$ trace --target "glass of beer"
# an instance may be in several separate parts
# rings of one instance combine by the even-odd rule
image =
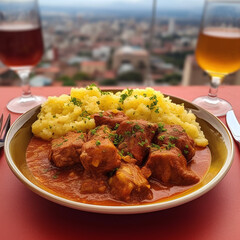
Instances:
[[[0,0],[0,59],[4,64],[17,73],[21,80],[22,84],[22,96],[13,99],[8,103],[7,108],[11,111],[17,113],[23,113],[32,108],[42,103],[46,100],[45,97],[32,95],[31,93],[29,81],[29,76],[33,67],[38,64],[42,57],[44,49],[42,35],[40,19],[37,0]]]
[[[223,116],[232,108],[230,103],[222,99],[217,97],[218,89],[219,85],[221,84],[225,76],[236,71],[240,68],[240,1],[236,0],[226,1],[228,0],[206,0],[205,4],[204,11],[195,54],[199,66],[211,76],[211,82],[209,92],[207,96],[201,96],[192,101],[217,116]]]

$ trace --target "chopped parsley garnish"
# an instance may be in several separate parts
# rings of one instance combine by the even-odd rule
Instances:
[[[87,118],[91,118],[89,116],[90,114],[86,111],[84,110],[80,115],[80,117]]]
[[[132,153],[128,152],[127,151],[127,155],[129,155],[132,159],[133,157]]]
[[[166,136],[162,135],[158,137],[158,140],[163,141],[164,141],[165,137]]]
[[[101,95],[110,95],[110,92],[106,91],[101,91]]]
[[[120,156],[123,157],[124,157],[124,152],[125,154],[124,149],[120,150],[122,151],[119,151]]]
[[[90,132],[92,135],[95,135],[99,127],[94,128],[96,129],[91,129]]]
[[[173,136],[169,136],[169,140],[172,142],[178,139],[178,137]]]
[[[169,150],[174,147],[175,147],[175,144],[173,144],[169,142],[166,146],[165,146],[167,150]]]
[[[189,154],[189,151],[185,150],[184,149],[184,154],[187,155]]]
[[[117,130],[120,124],[116,123],[115,128],[114,126],[114,130]]]
[[[119,102],[123,104],[127,97],[131,96],[133,91],[132,89],[127,89],[127,93],[124,93],[120,95],[120,99]]]
[[[70,101],[75,105],[80,107],[82,104],[82,102],[78,99],[76,97],[72,97]]]
[[[76,140],[79,140],[84,138],[84,134],[83,133],[79,135],[81,136],[78,136]]]
[[[160,123],[158,123],[158,131],[160,132],[164,132],[168,130],[164,128],[164,124]]]
[[[126,131],[125,130],[124,135],[129,136],[133,135],[132,134],[130,131]]]
[[[119,102],[122,103],[124,103],[125,99],[129,96],[125,93],[121,95],[120,98]]]
[[[95,144],[96,144],[96,146],[102,145],[101,144],[101,143],[98,139]]]
[[[54,147],[59,147],[63,145],[63,143],[68,141],[68,139],[64,139],[63,137],[63,142],[62,142],[58,144],[54,145]]]
[[[59,176],[60,172],[56,172],[55,175],[52,176],[53,179],[57,179]]]
[[[176,128],[173,128],[173,131],[178,132],[180,131]]]
[[[158,96],[154,95],[153,96],[149,98],[149,99],[153,101],[150,105],[147,105],[147,106],[150,110],[154,109],[158,102],[157,97]]]
[[[108,136],[110,137],[108,138],[112,140],[114,145],[116,146],[123,141],[123,136],[121,135],[110,133]]]
[[[108,128],[107,126],[104,126],[103,132],[106,133],[107,133],[109,129]]]
[[[156,144],[152,143],[151,146],[151,147],[155,148],[160,149],[160,146]]]
[[[94,84],[95,83],[91,84],[85,88],[87,89],[85,90],[93,90],[93,87],[98,87]]]
[[[137,124],[135,124],[133,128],[138,131],[143,132],[144,132],[144,129],[142,128]]]
[[[138,146],[139,144],[142,148],[147,142],[147,140],[140,142],[138,142]]]

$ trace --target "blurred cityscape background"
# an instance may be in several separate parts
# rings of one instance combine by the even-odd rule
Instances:
[[[80,0],[56,1],[39,0],[42,22],[42,27],[45,49],[45,53],[41,61],[31,75],[30,85],[35,86],[85,86],[92,83],[99,85],[118,86],[128,86],[181,85],[204,85],[209,84],[209,77],[197,64],[194,55],[203,8],[204,0],[173,0],[169,1],[151,0],[89,0],[84,2]],[[0,63],[0,85],[20,85],[19,78],[9,69]],[[229,75],[225,80],[223,84],[240,84],[240,72]]]

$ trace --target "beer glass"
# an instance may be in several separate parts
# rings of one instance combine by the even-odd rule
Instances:
[[[223,116],[232,108],[230,103],[222,99],[217,97],[218,89],[225,76],[236,71],[240,68],[240,1],[236,0],[206,0],[197,44],[196,51],[196,58],[200,67],[210,75],[211,79],[210,87],[208,95],[196,98],[193,102],[217,116]]]
[[[0,0],[0,60],[8,67],[16,72],[20,78],[22,83],[22,96],[13,99],[8,103],[7,108],[11,111],[17,113],[23,113],[35,106],[40,104],[45,101],[45,97],[37,96],[32,96],[29,83],[29,75],[32,69],[40,60],[43,54],[43,44],[41,26],[37,0]]]

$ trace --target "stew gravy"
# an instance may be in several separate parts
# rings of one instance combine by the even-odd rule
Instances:
[[[109,191],[103,194],[82,194],[79,189],[83,180],[83,175],[84,169],[80,164],[73,167],[69,167],[62,169],[57,168],[49,161],[48,156],[50,149],[50,142],[34,137],[33,136],[28,146],[26,153],[26,159],[27,165],[34,178],[48,191],[52,192],[56,195],[67,199],[79,202],[98,205],[112,206],[137,205],[164,201],[171,197],[173,197],[190,189],[194,185],[186,186],[164,186],[158,182],[150,178],[149,180],[153,194],[153,198],[151,200],[147,200],[137,203],[127,203],[117,200],[115,200]],[[211,153],[209,147],[197,148],[196,153],[189,165],[192,171],[194,171],[202,180],[210,167],[211,161]]]

